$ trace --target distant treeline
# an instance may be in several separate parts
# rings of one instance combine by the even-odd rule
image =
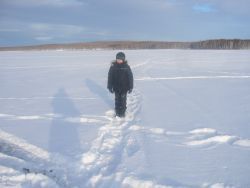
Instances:
[[[0,47],[0,51],[17,50],[39,50],[74,49],[250,49],[250,40],[230,39],[220,39],[216,40],[209,40],[194,42],[176,42],[154,41],[109,41],[89,42],[81,43],[59,44],[49,44],[30,46],[8,47]]]
[[[190,48],[193,49],[250,49],[250,40],[243,40],[235,39],[231,40],[222,39],[218,40],[208,40],[204,41],[196,42],[191,43]]]

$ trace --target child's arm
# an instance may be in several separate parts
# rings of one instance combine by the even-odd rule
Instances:
[[[133,74],[131,70],[130,66],[128,66],[128,70],[129,82],[129,93],[131,93],[133,89]]]
[[[109,70],[108,74],[108,78],[107,87],[110,92],[113,93],[113,78],[112,80],[113,74],[113,64],[112,64]]]

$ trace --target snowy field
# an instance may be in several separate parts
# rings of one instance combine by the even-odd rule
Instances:
[[[126,56],[134,74],[135,82],[135,87],[132,94],[128,95],[128,108],[126,118],[120,120],[111,117],[115,97],[106,90],[107,74],[111,62],[118,51],[105,50],[95,51],[60,51],[0,52],[0,187],[21,187],[82,188],[97,187],[114,188],[118,187],[149,188],[153,187],[194,188],[250,188],[250,51],[244,50],[235,51],[216,50],[125,50]]]

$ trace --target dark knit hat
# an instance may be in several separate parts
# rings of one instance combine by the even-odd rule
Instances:
[[[116,55],[116,59],[120,59],[124,61],[125,61],[125,54],[122,52],[118,52]]]

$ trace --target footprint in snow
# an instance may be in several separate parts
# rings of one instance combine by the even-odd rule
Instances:
[[[187,138],[185,139],[187,140],[184,144],[188,146],[195,147],[200,147],[215,146],[221,144],[227,144],[244,147],[249,147],[250,149],[250,140],[248,139],[241,139],[240,137],[232,135],[228,135],[219,133],[214,129],[210,128],[202,128],[198,129],[195,129],[189,132],[189,134]]]

